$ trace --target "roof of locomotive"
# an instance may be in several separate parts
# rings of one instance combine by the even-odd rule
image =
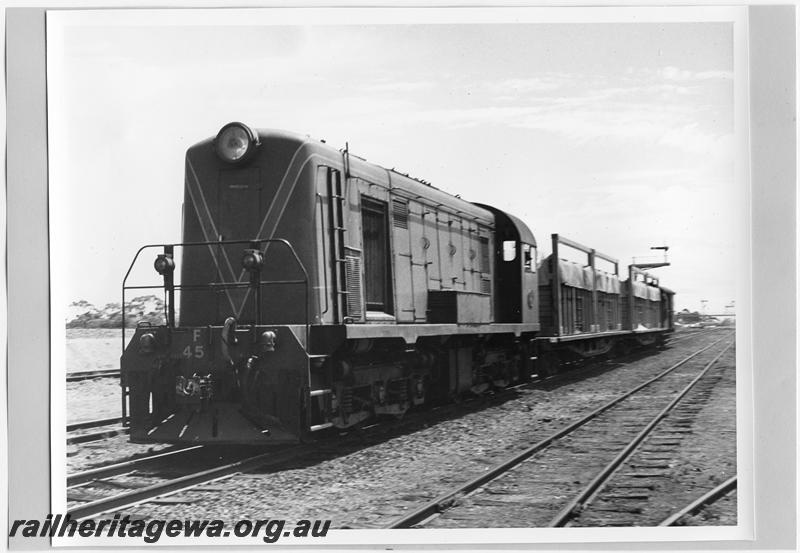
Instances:
[[[277,129],[250,129],[258,135],[259,139],[266,138],[282,140],[299,143],[298,145],[306,142],[313,141],[309,136],[294,132]],[[187,149],[190,151],[214,142],[216,139],[217,135],[213,135],[194,144]]]
[[[388,169],[349,153],[349,163],[351,176],[364,179],[374,184],[391,190],[393,194],[412,200],[427,200],[436,207],[446,207],[457,213],[492,226],[495,218],[491,212],[461,198],[437,188],[425,181],[411,177],[392,169]],[[284,130],[259,128],[252,131],[257,134],[260,141],[275,140],[293,142],[308,149],[310,153],[316,153],[331,159],[342,160],[345,151],[337,149],[324,141],[315,139],[310,136]],[[207,146],[215,140],[215,135],[189,147],[189,151]]]
[[[538,247],[536,240],[532,232],[526,224],[522,220],[515,216],[509,213],[504,211],[503,213],[511,220],[517,229],[520,234],[520,241],[533,245],[534,247]]]

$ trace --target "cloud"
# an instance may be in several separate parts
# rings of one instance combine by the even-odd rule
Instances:
[[[703,131],[698,123],[692,123],[679,127],[670,129],[660,136],[659,143],[664,145],[699,153],[704,153],[716,155],[727,154],[731,154],[734,146],[733,139],[733,134],[714,135]]]
[[[620,102],[596,97],[560,97],[547,99],[539,99],[520,106],[489,106],[472,108],[425,110],[411,115],[420,122],[448,125],[453,128],[465,128],[483,125],[503,125],[508,127],[552,132],[578,144],[594,140],[645,141],[693,153],[706,153],[728,139],[726,134],[716,134],[693,120],[691,109],[643,102],[635,103]]]
[[[414,92],[433,89],[435,85],[435,83],[428,81],[406,82],[397,81],[399,82],[385,82],[370,84],[363,86],[362,90],[366,92]]]
[[[513,98],[514,94],[536,92],[554,91],[561,88],[570,81],[570,76],[556,73],[546,73],[541,75],[533,77],[507,79],[496,82],[489,82],[485,86],[488,91],[493,94],[505,94]]]
[[[679,81],[683,82],[692,81],[721,80],[733,80],[733,73],[730,71],[711,70],[707,71],[692,71],[671,66],[668,66],[655,71],[655,77],[670,81]]]
[[[599,174],[598,177],[602,179],[612,179],[619,184],[623,184],[632,183],[637,185],[642,182],[663,180],[678,181],[684,181],[694,175],[695,171],[684,168],[648,168],[644,169],[622,171],[616,170],[612,172]]]
[[[596,140],[614,140],[627,143],[642,142],[695,154],[708,154],[717,151],[727,154],[732,137],[732,110],[725,112],[726,103],[732,108],[732,73],[724,71],[693,71],[667,67],[627,72],[616,76],[552,73],[536,76],[470,84],[466,89],[486,92],[483,96],[475,94],[471,106],[443,107],[421,111],[410,115],[415,121],[447,126],[451,128],[468,128],[486,124],[550,132],[578,144]],[[729,95],[710,82],[728,79]]]

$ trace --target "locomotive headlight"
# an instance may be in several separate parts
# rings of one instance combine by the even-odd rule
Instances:
[[[154,267],[157,272],[162,275],[173,272],[175,267],[174,260],[170,255],[166,254],[159,254],[156,259],[154,263]]]
[[[263,257],[261,252],[257,249],[246,249],[244,252],[241,263],[242,263],[243,268],[249,271],[260,269],[263,264]]]
[[[216,151],[219,157],[224,161],[231,163],[237,163],[242,161],[249,157],[255,149],[258,144],[257,136],[250,128],[241,123],[234,122],[226,125],[220,130],[214,142]]]

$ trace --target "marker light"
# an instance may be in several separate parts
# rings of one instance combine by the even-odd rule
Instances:
[[[244,252],[241,263],[242,263],[243,268],[249,271],[260,269],[263,263],[263,257],[259,249],[246,249]]]
[[[157,272],[162,275],[173,272],[175,267],[174,261],[171,255],[165,254],[159,254],[156,259],[154,263],[154,267]]]
[[[274,331],[269,331],[269,330],[262,333],[259,339],[259,344],[262,351],[267,352],[275,351],[275,347],[277,335]]]
[[[224,161],[231,163],[237,163],[243,161],[251,155],[258,143],[257,137],[251,129],[242,123],[234,122],[226,125],[220,130],[214,142],[217,154]]]
[[[157,344],[156,338],[153,334],[148,332],[144,334],[140,337],[139,346],[139,353],[144,354],[151,353],[155,352]]]

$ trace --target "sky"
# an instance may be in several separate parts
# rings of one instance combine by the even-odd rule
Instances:
[[[178,24],[161,11],[48,13],[48,82],[52,273],[66,303],[83,299],[99,305],[120,300],[120,282],[137,248],[148,243],[179,242],[185,151],[190,145],[215,135],[225,123],[236,120],[257,128],[280,128],[322,139],[377,164],[411,174],[468,200],[495,205],[525,220],[540,243],[540,257],[549,253],[550,234],[556,232],[619,259],[622,266],[655,253],[650,247],[668,245],[671,266],[654,270],[662,284],[676,291],[676,308],[696,310],[707,299],[707,312],[722,313],[736,296],[737,238],[742,221],[741,194],[734,182],[734,35],[732,22],[430,23],[336,24],[282,24],[226,10],[226,17],[187,14]]]

